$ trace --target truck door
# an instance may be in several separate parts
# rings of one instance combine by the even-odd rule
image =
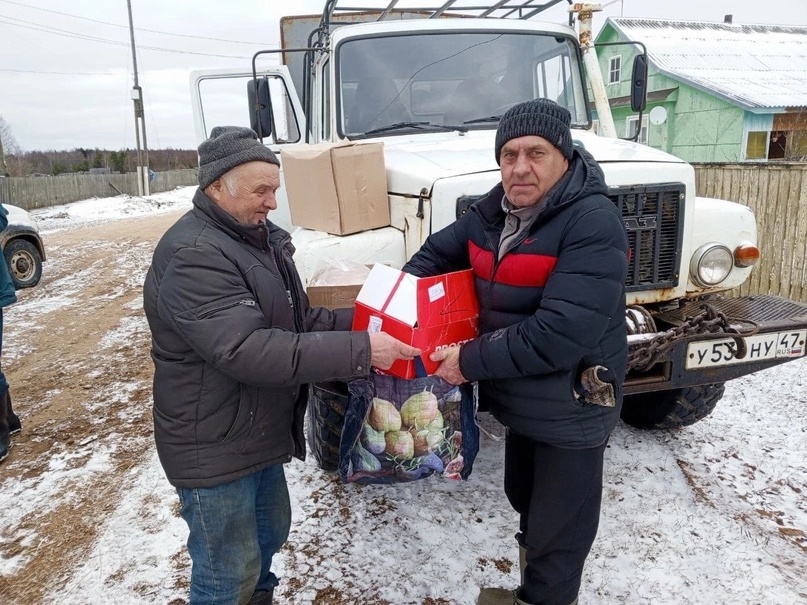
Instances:
[[[248,86],[253,80],[252,72],[238,69],[233,70],[195,71],[190,74],[190,81],[195,133],[197,145],[208,138],[210,131],[216,126],[230,125],[257,128],[248,101]],[[293,229],[283,180],[282,151],[285,147],[303,142],[307,125],[301,104],[287,67],[282,65],[261,69],[257,76],[264,81],[262,89],[268,92],[272,113],[272,129],[263,128],[263,142],[281,158],[281,188],[278,192],[278,207],[269,217],[272,222],[289,231]]]

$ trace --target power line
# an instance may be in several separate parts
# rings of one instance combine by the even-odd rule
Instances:
[[[127,0],[130,37],[133,62],[134,84],[132,91],[132,97],[134,104],[135,125],[136,129],[137,157],[138,161],[137,172],[138,191],[139,195],[149,195],[149,164],[142,90],[138,80],[137,62],[131,0]],[[141,154],[141,132],[143,144]]]
[[[116,41],[78,33],[49,26],[41,26],[35,23],[2,15],[0,15],[0,23],[17,27],[78,39],[120,46],[129,46],[128,43]],[[191,55],[207,56],[221,58],[245,59],[247,60],[252,58],[248,56],[225,55],[159,47],[145,46],[140,45],[139,48],[163,52],[168,52]],[[9,19],[20,22],[16,24],[2,19]]]
[[[135,28],[135,30],[164,35],[230,43],[237,44],[241,44],[267,46],[277,46],[277,44],[256,42],[248,42],[240,40],[232,40],[201,36],[141,28]],[[128,28],[128,26],[67,13],[32,6],[22,3],[9,0],[0,0],[0,2],[19,6],[31,9],[88,21],[101,24],[124,28]]]
[[[0,72],[7,72],[29,74],[61,75],[77,75],[100,76],[107,76],[128,77],[128,73],[121,72],[117,73],[107,72],[73,72],[51,71],[29,70],[6,68],[0,68]]]

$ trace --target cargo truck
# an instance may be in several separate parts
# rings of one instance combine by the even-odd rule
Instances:
[[[627,323],[630,354],[622,416],[627,423],[640,428],[660,429],[687,426],[709,415],[723,394],[726,381],[805,356],[807,304],[764,294],[741,297],[731,292],[745,282],[759,259],[755,217],[743,204],[697,196],[693,166],[676,157],[633,141],[617,139],[592,39],[591,14],[599,5],[573,4],[561,0],[477,2],[446,1],[440,7],[395,10],[396,1],[361,11],[327,0],[322,15],[281,18],[281,49],[258,53],[244,69],[191,74],[196,133],[200,143],[226,115],[229,124],[236,109],[240,125],[251,125],[281,158],[288,147],[326,142],[383,142],[391,225],[348,235],[336,235],[293,226],[285,199],[270,219],[293,232],[297,264],[305,281],[319,260],[335,256],[366,264],[378,262],[400,268],[430,234],[448,225],[501,179],[493,153],[495,131],[501,114],[515,103],[541,97],[553,99],[571,111],[574,143],[589,150],[603,168],[611,199],[622,215],[630,246]],[[338,445],[340,409],[309,409],[316,450],[324,466]],[[640,52],[632,74],[631,106],[638,114],[644,109],[647,57]],[[569,23],[554,24],[535,20],[543,11],[558,4],[569,5]],[[266,58],[280,55],[283,61],[271,66]],[[593,131],[593,110],[597,114],[598,132]]]

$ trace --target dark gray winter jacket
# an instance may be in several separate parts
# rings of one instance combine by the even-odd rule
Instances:
[[[240,224],[210,200],[201,190],[197,190],[192,209],[167,231],[156,248],[144,287],[144,307],[152,335],[152,356],[155,366],[153,420],[158,454],[169,481],[177,487],[207,487],[231,481],[270,465],[304,457],[303,417],[306,400],[306,383],[368,375],[370,364],[369,335],[365,332],[350,332],[352,311],[331,312],[322,308],[310,308],[292,259],[293,249],[289,233],[269,223],[251,226]]]
[[[513,431],[542,442],[569,448],[596,447],[605,441],[619,418],[622,386],[627,360],[624,283],[628,264],[628,242],[617,208],[608,198],[602,171],[588,152],[575,149],[566,177],[549,193],[545,209],[516,239],[504,255],[499,255],[500,237],[505,224],[505,213],[502,208],[503,186],[497,185],[456,222],[429,237],[403,270],[421,276],[472,268],[480,309],[480,337],[462,346],[459,366],[466,379],[480,381],[480,402]],[[574,396],[583,370],[599,364],[610,370],[617,406],[610,408],[596,406]]]

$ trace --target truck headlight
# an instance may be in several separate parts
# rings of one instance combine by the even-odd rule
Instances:
[[[692,258],[690,266],[690,273],[694,281],[702,287],[709,287],[716,286],[727,278],[734,264],[734,257],[730,249],[722,244],[711,242],[699,247]]]

